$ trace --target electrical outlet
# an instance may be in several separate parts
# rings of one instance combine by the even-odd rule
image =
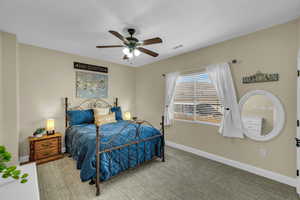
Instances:
[[[267,155],[267,149],[263,148],[260,148],[259,151],[261,157],[266,157]]]

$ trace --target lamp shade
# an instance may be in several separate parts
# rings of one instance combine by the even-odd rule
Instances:
[[[139,56],[141,53],[138,49],[134,49],[134,51],[133,52],[135,56]]]
[[[128,58],[132,58],[133,57],[133,53],[131,52],[130,51],[127,55]]]
[[[126,55],[128,55],[130,52],[129,47],[128,49],[127,47],[123,49],[123,53]]]
[[[125,112],[124,115],[124,119],[127,120],[131,120],[131,113],[129,112]]]
[[[49,131],[54,131],[55,127],[54,124],[55,126],[54,119],[48,119],[46,125],[46,130]]]

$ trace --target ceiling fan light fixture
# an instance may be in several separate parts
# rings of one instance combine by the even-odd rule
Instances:
[[[133,53],[132,52],[128,52],[130,53],[126,54],[128,58],[132,58],[133,57]]]
[[[127,47],[123,49],[123,53],[128,56],[129,53],[130,55],[130,52],[129,47],[128,49]]]
[[[123,42],[121,45],[106,45],[96,46],[96,48],[114,48],[123,47],[122,52],[124,53],[123,58],[125,60],[139,56],[142,53],[146,54],[153,57],[157,57],[159,54],[146,48],[141,47],[143,46],[161,43],[163,42],[161,38],[157,37],[149,39],[144,40],[140,42],[137,38],[134,37],[135,31],[136,30],[131,28],[127,30],[130,36],[129,37],[125,37],[116,31],[110,30],[109,29],[109,33],[113,35]]]
[[[134,49],[133,54],[134,52],[134,56],[138,56],[142,53],[137,49]]]

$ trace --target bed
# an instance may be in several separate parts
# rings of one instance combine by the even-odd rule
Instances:
[[[69,125],[67,114],[69,110],[83,109],[99,107],[107,107],[112,108],[113,106],[101,99],[90,99],[83,102],[76,106],[71,107],[67,97],[65,99],[66,125],[65,139],[66,151],[76,162],[77,167],[80,171],[80,177],[82,181],[90,181],[90,183],[95,183],[96,189],[96,196],[100,195],[100,181],[105,181],[118,174],[129,169],[137,167],[146,162],[155,159],[160,159],[164,162],[165,161],[164,150],[164,116],[162,119],[160,130],[155,128],[148,121],[142,121],[120,120],[114,123],[105,124],[100,127],[94,124],[87,124]],[[118,107],[118,101],[116,100],[113,107]]]

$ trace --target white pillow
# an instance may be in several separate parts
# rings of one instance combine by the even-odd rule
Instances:
[[[97,124],[102,120],[103,116],[107,116],[109,113],[109,108],[95,108],[93,109],[94,113],[94,116],[95,124]]]
[[[94,108],[93,111],[94,111],[94,115],[105,115],[109,114],[110,108]]]

